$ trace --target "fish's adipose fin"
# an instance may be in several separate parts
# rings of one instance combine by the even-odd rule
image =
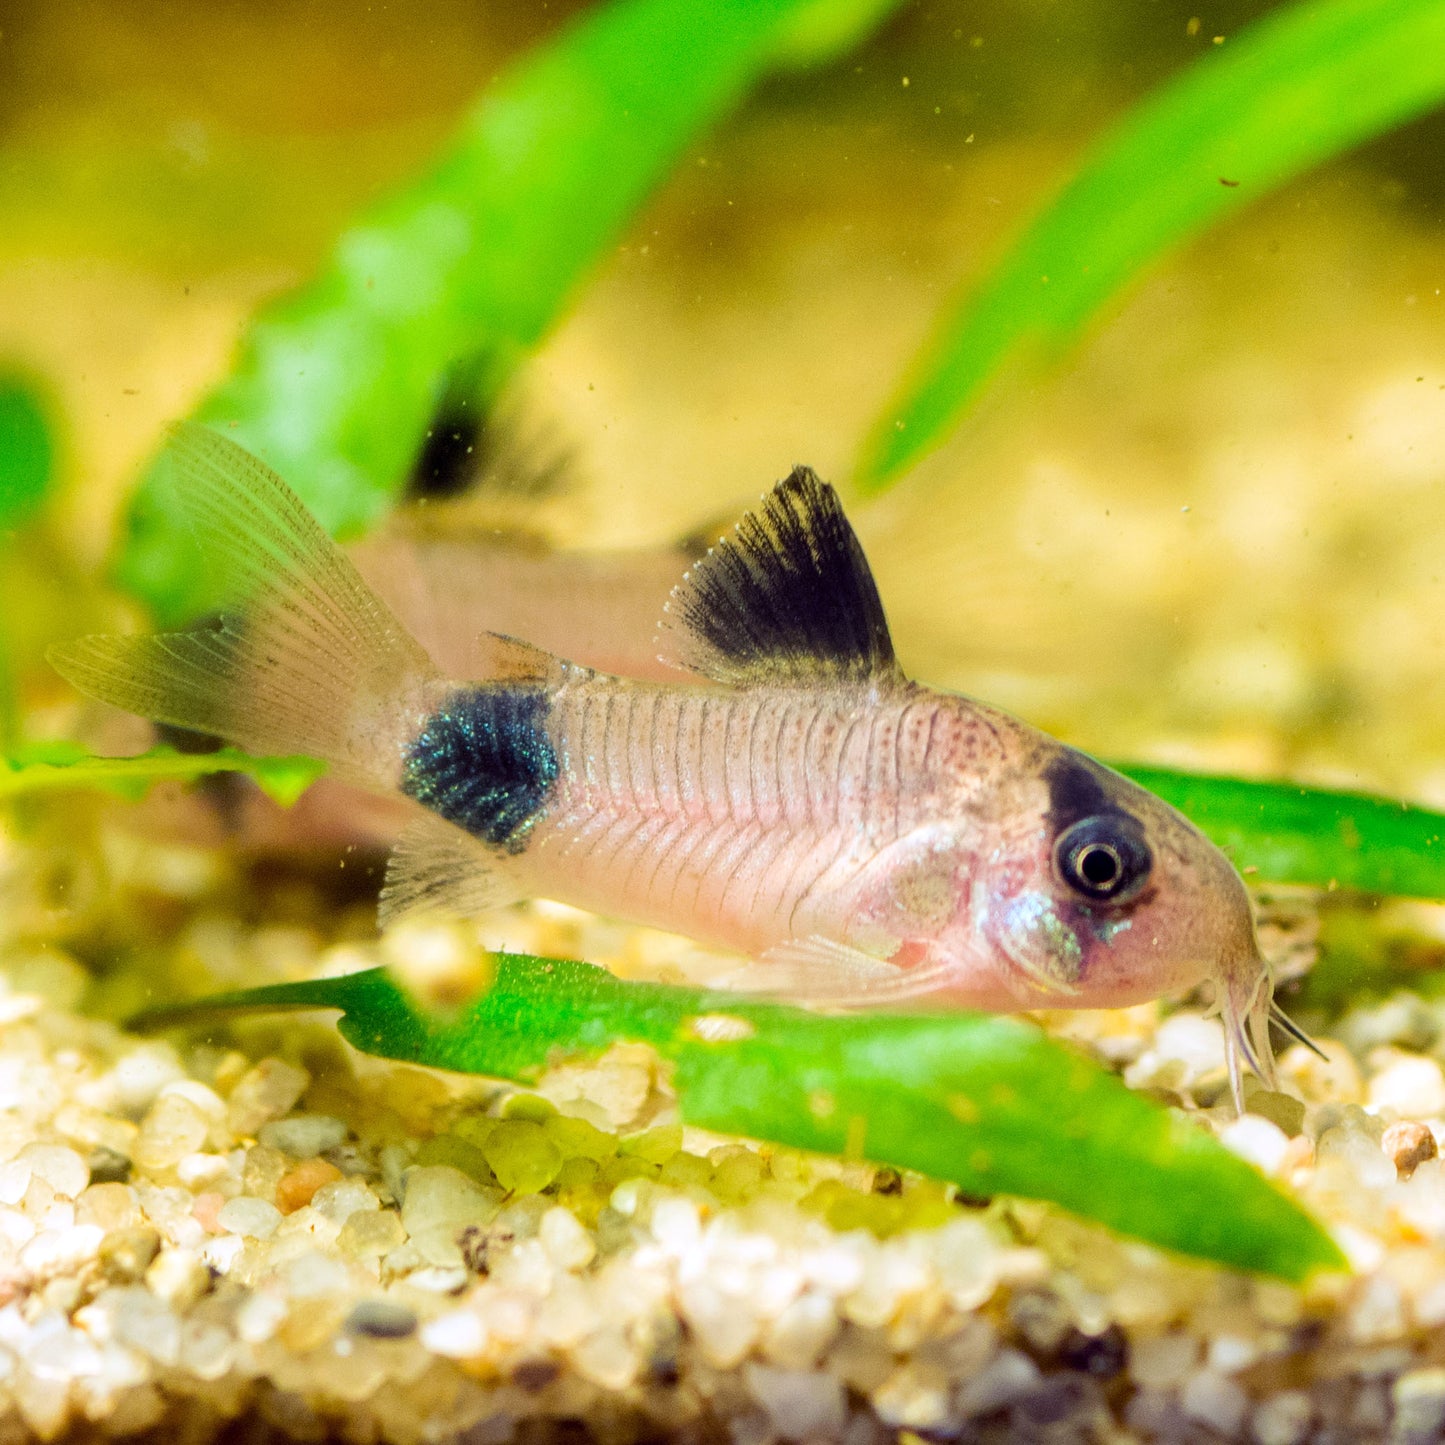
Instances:
[[[469,673],[474,679],[497,683],[534,682],[556,681],[563,665],[553,654],[520,639],[502,633],[482,632],[474,643]]]
[[[268,467],[230,440],[199,425],[184,424],[173,429],[167,454],[177,502],[207,554],[223,602],[212,622],[188,631],[158,636],[92,636],[51,648],[50,662],[82,692],[151,719],[214,734],[258,754],[305,754],[325,760],[345,779],[373,786],[392,785],[399,749],[437,672],[428,657],[377,598],[297,497]]]
[[[756,962],[717,981],[719,987],[795,1003],[842,1010],[863,1009],[915,999],[944,987],[954,973],[950,964],[931,960],[905,968],[835,940],[815,936],[789,940],[764,952]]]
[[[430,814],[415,819],[403,832],[389,857],[379,905],[378,920],[383,930],[405,918],[432,915],[464,919],[517,901],[525,895],[499,863],[496,853],[452,823]]]
[[[816,684],[822,681],[894,684],[902,682],[883,608],[866,558],[833,488],[800,465],[685,574],[666,604],[659,634],[660,660],[735,687],[768,683]]]

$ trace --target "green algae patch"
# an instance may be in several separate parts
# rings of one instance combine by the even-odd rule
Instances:
[[[599,967],[580,962],[501,954],[490,991],[442,1019],[418,1008],[384,970],[257,988],[148,1012],[135,1022],[148,1029],[198,1023],[223,1012],[265,1009],[340,1009],[340,1033],[363,1052],[426,1066],[531,1084],[562,1057],[596,1055],[619,1041],[646,1043],[671,1064],[682,1118],[691,1125],[918,1171],[956,1184],[970,1195],[1009,1194],[1045,1200],[1152,1244],[1227,1266],[1295,1281],[1345,1264],[1328,1234],[1302,1208],[1199,1127],[1131,1092],[1100,1067],[1018,1019],[976,1014],[883,1014],[827,1016],[729,994],[620,980]],[[520,1122],[495,1125],[481,1146],[499,1179],[515,1164],[539,1178],[538,1149],[512,1146],[548,1142],[545,1126],[527,1123],[539,1136],[501,1150],[498,1134]],[[700,1015],[734,1017],[751,1026],[742,1036],[699,1038],[692,1025]]]

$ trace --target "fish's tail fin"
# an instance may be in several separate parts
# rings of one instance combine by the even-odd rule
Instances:
[[[260,754],[305,754],[326,760],[341,777],[375,787],[395,784],[401,746],[414,732],[439,679],[431,660],[369,588],[301,502],[274,472],[235,443],[203,427],[185,423],[173,429],[168,454],[179,504],[217,572],[222,605],[212,621],[188,631],[154,636],[92,636],[54,647],[48,653],[53,666],[84,693],[151,719],[207,732]]]

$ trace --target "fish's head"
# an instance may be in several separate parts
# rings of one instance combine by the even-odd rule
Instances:
[[[1073,749],[1052,744],[1014,796],[1032,799],[1022,808],[1000,809],[1010,819],[998,832],[1004,841],[976,873],[970,911],[976,928],[1006,961],[1016,998],[1032,1007],[1115,1007],[1175,994],[1211,979],[1224,1021],[1231,1085],[1240,1105],[1244,1064],[1272,1087],[1274,1074],[1268,1027],[1273,1008],[1271,975],[1258,947],[1249,899],[1240,876],[1220,850],[1176,810],[1143,788]]]

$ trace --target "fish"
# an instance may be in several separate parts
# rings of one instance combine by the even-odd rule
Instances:
[[[342,781],[406,801],[411,817],[390,857],[379,906],[382,927],[414,913],[470,916],[533,896],[676,932],[749,957],[734,985],[811,1007],[849,1009],[898,1006],[1005,1011],[1123,1006],[1181,993],[1209,980],[1223,1020],[1231,1094],[1243,1110],[1245,1069],[1276,1087],[1270,1023],[1309,1043],[1277,1005],[1243,881],[1224,854],[1175,808],[1092,758],[989,704],[917,683],[902,672],[869,562],[833,488],[799,465],[682,575],[662,608],[656,679],[614,676],[501,633],[486,632],[445,672],[385,605],[279,476],[227,437],[182,423],[167,447],[177,501],[209,558],[222,606],[191,631],[147,636],[94,635],[52,647],[49,660],[80,692],[146,718],[213,734],[257,754],[311,754]]]

